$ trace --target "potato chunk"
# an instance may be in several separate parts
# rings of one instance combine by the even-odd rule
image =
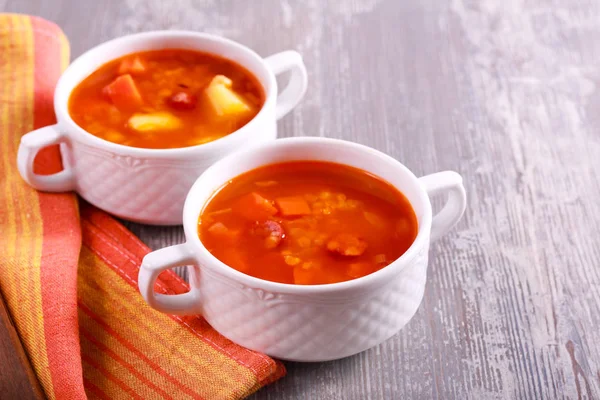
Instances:
[[[156,112],[147,114],[135,113],[128,121],[129,126],[133,129],[141,132],[145,132],[157,130],[173,130],[181,127],[182,123],[177,117],[167,112]]]
[[[240,95],[232,89],[232,80],[223,75],[216,75],[205,90],[205,92],[217,116],[233,116],[245,114],[253,110],[253,107]]]

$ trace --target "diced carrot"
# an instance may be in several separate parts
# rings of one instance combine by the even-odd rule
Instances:
[[[226,234],[230,231],[229,230],[224,224],[220,222],[216,222],[208,228],[208,232],[209,232],[216,235],[221,235]]]
[[[339,254],[345,256],[358,256],[364,253],[368,246],[367,242],[354,235],[350,234],[343,233],[335,236],[327,243],[327,249],[331,252]]]
[[[252,192],[241,197],[233,204],[232,208],[233,212],[242,217],[252,221],[263,221],[277,213],[277,209],[271,204],[271,202],[255,192]]]
[[[118,74],[137,74],[142,73],[146,71],[146,67],[138,56],[124,59],[120,64],[118,70]]]
[[[275,203],[279,210],[282,216],[298,216],[307,215],[311,214],[311,210],[307,202],[303,197],[299,196],[293,196],[289,197],[280,197],[275,199]]]
[[[381,253],[383,254],[377,254],[374,258],[374,263],[377,264],[384,264],[387,262],[387,258],[385,254]]]
[[[236,230],[232,230],[226,227],[222,222],[216,222],[208,228],[208,232],[222,240],[226,240],[233,241],[238,237],[240,232]]]
[[[131,75],[127,74],[118,77],[112,82],[103,88],[102,92],[120,109],[129,109],[137,107],[143,104],[142,98]]]

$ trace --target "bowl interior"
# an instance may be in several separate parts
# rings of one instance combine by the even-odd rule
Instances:
[[[414,250],[418,243],[425,241],[431,226],[431,206],[428,198],[414,174],[396,160],[380,152],[368,147],[349,142],[334,139],[316,138],[290,138],[279,140],[239,152],[220,160],[208,169],[196,182],[188,195],[184,208],[184,227],[187,239],[196,245],[203,259],[207,257],[216,260],[201,243],[197,233],[197,221],[203,209],[213,196],[226,182],[247,171],[266,165],[283,162],[308,160],[333,162],[347,165],[367,171],[385,180],[398,189],[405,195],[411,204],[418,220],[419,228],[417,237],[407,252],[395,262],[407,258],[412,259]],[[363,278],[330,285],[339,285],[364,279],[384,271],[395,263]]]
[[[55,93],[54,106],[59,121],[66,131],[95,146],[100,146],[114,152],[136,156],[168,157],[177,156],[193,156],[199,153],[208,154],[225,154],[243,143],[250,138],[249,134],[260,128],[264,122],[268,122],[276,101],[277,85],[273,75],[260,56],[250,49],[238,43],[218,36],[186,31],[157,31],[143,33],[122,37],[102,44],[88,51],[74,61],[63,74],[59,80]],[[132,147],[110,142],[89,133],[74,122],[68,111],[68,102],[72,91],[80,82],[107,62],[125,55],[142,51],[157,50],[167,48],[175,48],[196,50],[214,54],[231,60],[241,65],[257,78],[264,91],[265,101],[261,109],[253,119],[241,128],[230,134],[211,142],[196,146],[168,149],[152,149]]]

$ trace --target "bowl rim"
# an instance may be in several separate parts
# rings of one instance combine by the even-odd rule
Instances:
[[[197,156],[204,153],[212,154],[226,151],[241,141],[250,140],[252,131],[259,129],[275,105],[277,93],[277,82],[273,73],[266,64],[263,58],[250,48],[230,39],[218,35],[184,30],[156,30],[121,36],[104,42],[88,50],[74,60],[61,75],[57,83],[54,98],[54,107],[58,122],[59,130],[65,133],[72,140],[81,139],[90,146],[101,148],[115,153],[137,157],[170,158],[176,157]],[[73,82],[71,76],[77,69],[89,69],[86,64],[99,53],[106,52],[113,47],[129,43],[160,40],[165,38],[174,39],[198,39],[211,41],[254,59],[263,71],[267,79],[261,79],[251,72],[256,79],[260,83],[265,94],[265,100],[261,108],[254,118],[237,130],[213,141],[206,143],[187,147],[163,149],[143,148],[128,146],[108,141],[92,134],[81,127],[72,119],[68,109],[69,100],[73,91],[81,81]],[[107,57],[104,63],[112,61],[115,57]],[[88,76],[100,67],[96,67],[85,76]],[[246,68],[245,64],[237,63]],[[219,56],[224,57],[215,53],[211,53]]]
[[[192,252],[200,268],[210,268],[213,272],[224,276],[252,288],[284,294],[306,295],[344,293],[365,287],[378,286],[384,285],[396,276],[424,251],[428,250],[432,220],[432,209],[429,197],[416,176],[405,166],[397,160],[386,154],[370,147],[360,144],[339,139],[316,137],[291,137],[260,144],[247,149],[238,151],[221,159],[209,167],[195,182],[188,193],[185,201],[183,215],[183,224],[186,241],[185,245],[193,247]],[[287,146],[306,145],[322,145],[339,146],[367,153],[394,167],[400,173],[405,175],[417,188],[417,196],[423,207],[422,219],[419,224],[417,235],[410,247],[397,259],[385,267],[366,276],[346,281],[328,284],[312,285],[301,285],[275,282],[266,280],[248,275],[228,266],[209,252],[201,241],[197,232],[197,221],[206,205],[219,189],[212,192],[208,198],[197,198],[196,194],[203,184],[206,178],[240,157],[248,156],[256,152],[280,149]],[[403,190],[390,183],[394,187],[403,193]],[[414,202],[409,202],[414,210]],[[269,165],[268,161],[260,166]],[[369,171],[381,179],[379,175]],[[312,159],[307,157],[307,162]]]

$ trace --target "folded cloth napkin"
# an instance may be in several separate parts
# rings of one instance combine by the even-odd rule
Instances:
[[[40,193],[26,185],[17,172],[16,156],[20,138],[26,132],[54,122],[52,99],[54,85],[69,59],[69,44],[58,26],[42,19],[23,15],[0,14],[0,162],[0,288],[34,370],[48,398],[55,399],[99,398],[106,399],[137,398],[145,399],[170,398],[236,399],[245,397],[285,374],[283,365],[264,355],[238,346],[220,335],[199,316],[182,317],[163,314],[148,307],[137,290],[137,274],[140,260],[150,250],[114,219],[91,206],[79,202],[74,194]],[[61,169],[58,148],[48,148],[36,158],[36,172],[51,173]],[[174,294],[187,291],[187,284],[171,271],[161,275],[156,288],[161,292]]]

